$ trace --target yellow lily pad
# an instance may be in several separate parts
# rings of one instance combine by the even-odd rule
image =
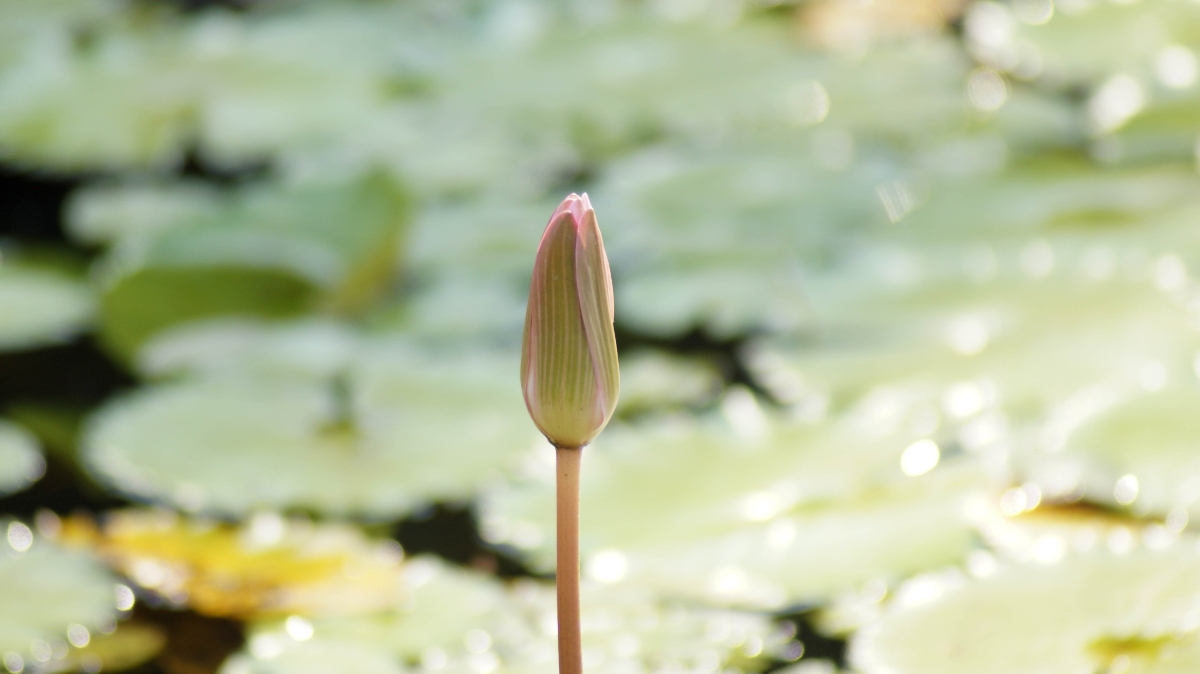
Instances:
[[[310,615],[349,614],[376,611],[392,605],[404,597],[400,574],[402,554],[397,544],[367,540],[358,530],[349,527],[285,519],[275,514],[261,513],[240,526],[184,518],[166,511],[127,510],[106,513],[99,525],[82,516],[65,519],[60,539],[64,544],[88,549],[145,589],[177,605],[188,606],[205,615],[238,618],[299,614]]]

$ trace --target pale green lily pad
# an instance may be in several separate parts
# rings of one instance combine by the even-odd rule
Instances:
[[[1200,11],[1189,5],[1159,0],[1131,5],[1083,0],[1060,6],[1033,2],[1013,7],[989,2],[968,10],[964,21],[968,46],[974,54],[998,67],[1041,79],[1050,84],[1071,85],[1090,84],[1118,72],[1150,73],[1162,49],[1171,44],[1195,44],[1200,32],[1196,27]],[[1136,28],[1137,39],[1130,39],[1132,27]]]
[[[994,406],[1020,422],[1041,421],[1068,398],[1098,384],[1126,391],[1190,380],[1192,358],[1200,343],[1188,309],[1173,291],[1157,288],[1147,280],[1113,277],[1120,260],[1114,248],[1102,246],[1067,259],[1057,258],[1065,268],[1043,279],[1003,277],[992,280],[931,283],[837,303],[834,298],[814,292],[813,297],[822,297],[814,311],[822,338],[806,345],[786,344],[766,348],[750,361],[769,387],[781,389],[783,397],[828,396],[837,410],[880,385],[922,385],[940,388],[945,412],[960,419]],[[1185,273],[1178,256],[1145,259],[1138,267],[1142,274]],[[1091,276],[1087,264],[1108,269],[1106,278]],[[1028,250],[1061,251],[1047,246]]]
[[[484,651],[489,651],[493,643],[504,637],[519,642],[528,638],[529,629],[508,591],[496,579],[454,567],[433,557],[421,557],[407,561],[401,571],[404,601],[394,608],[370,615],[351,618],[305,620],[293,617],[287,620],[262,622],[252,626],[247,649],[224,663],[220,673],[269,672],[283,674],[322,671],[330,658],[345,657],[349,662],[361,663],[370,672],[403,672],[408,664],[441,659],[443,666],[452,658],[461,659],[470,655],[467,646],[484,638]]]
[[[20,427],[0,418],[0,495],[20,490],[42,476],[46,466],[39,449],[39,444],[34,436]]]
[[[87,27],[113,15],[117,5],[113,3],[97,2],[89,0],[9,0],[0,5],[0,67],[6,67],[29,50],[64,39],[72,29]]]
[[[221,207],[220,194],[210,186],[189,182],[169,183],[142,182],[138,183],[87,186],[73,192],[69,200],[65,217],[68,231],[73,239],[84,244],[97,245],[113,245],[126,238],[151,237],[173,228],[201,218],[205,212]]]
[[[990,485],[986,474],[966,460],[915,479],[904,474],[932,471],[941,457],[929,439],[915,453],[926,453],[924,465],[904,464],[906,451],[919,436],[908,425],[924,423],[918,410],[907,420],[888,419],[886,409],[904,405],[895,399],[862,412],[858,421],[767,427],[756,436],[738,438],[716,429],[610,429],[585,451],[582,475],[581,548],[589,573],[599,581],[644,585],[664,594],[732,605],[779,608],[789,602],[819,600],[874,579],[892,580],[913,572],[961,559],[975,538],[964,509],[967,501]],[[537,479],[485,493],[482,509],[485,538],[527,551],[535,568],[550,569],[553,564],[553,480],[546,461]],[[891,423],[899,426],[890,434],[880,431]]]
[[[882,231],[880,239],[924,243],[971,241],[987,236],[993,245],[1024,235],[1079,232],[1105,236],[1123,229],[1143,226],[1145,215],[1181,205],[1194,204],[1200,193],[1192,171],[1178,166],[1156,166],[1127,169],[1097,168],[1092,164],[1074,160],[1042,159],[1027,161],[997,175],[987,175],[974,179],[952,179],[929,188],[927,197],[899,221],[900,227]]]
[[[1200,391],[1192,382],[1140,395],[1130,395],[1114,389],[1095,389],[1088,398],[1079,397],[1074,406],[1064,406],[1052,420],[1047,431],[1058,434],[1046,439],[1041,451],[1024,453],[1019,459],[1030,477],[1049,491],[1082,494],[1094,501],[1132,508],[1136,512],[1165,516],[1178,509],[1200,516],[1200,461],[1195,438],[1200,431],[1194,409],[1200,402]]]
[[[386,67],[399,65],[389,52],[396,50],[389,43],[389,23],[380,23],[378,11],[348,11],[342,7],[315,6],[308,11],[268,20],[238,20],[231,16],[211,15],[194,22],[189,33],[193,59],[202,67],[209,84],[203,94],[198,131],[206,154],[221,162],[235,164],[299,146],[310,145],[336,138],[349,128],[367,121],[388,99]]]
[[[517,381],[517,361],[488,354],[453,353],[438,355],[409,352],[385,345],[356,358],[341,375],[324,380],[302,375],[267,377],[251,372],[244,376],[212,377],[146,388],[103,407],[90,422],[84,441],[86,462],[101,479],[123,493],[175,504],[188,510],[237,514],[263,509],[298,509],[386,518],[402,515],[420,504],[439,499],[466,499],[483,484],[500,477],[508,465],[535,443],[537,434],[524,409]]]
[[[118,616],[114,578],[92,557],[79,553],[66,551],[44,540],[29,527],[17,521],[3,520],[8,541],[0,541],[0,653],[9,669],[13,669],[10,661],[14,656],[27,667],[54,667],[55,663],[69,657],[71,651],[87,644],[96,631],[112,629]]]
[[[1120,556],[1103,552],[1068,557],[1054,564],[1003,564],[984,577],[969,579],[957,574],[915,580],[902,589],[884,617],[860,630],[851,642],[850,659],[856,670],[868,674],[947,674],[967,671],[982,674],[1124,671],[1145,674],[1182,674],[1200,667],[1200,645],[1196,632],[1200,619],[1200,566],[1195,550],[1182,546],[1160,551],[1136,550]]]
[[[315,379],[329,379],[349,367],[364,340],[348,326],[333,320],[316,318],[285,322],[272,322],[247,318],[230,318],[188,323],[166,329],[148,341],[138,352],[136,363],[139,371],[149,376],[192,374],[240,376],[252,371],[260,375],[304,376]]]
[[[247,672],[298,673],[313,671],[302,661],[304,653],[343,652],[382,666],[368,670],[387,672],[418,664],[422,671],[556,672],[554,585],[526,580],[506,587],[491,577],[455,569],[433,559],[415,559],[405,571],[410,580],[411,598],[394,611],[361,618],[260,624],[252,628],[247,650],[226,662],[220,674]],[[583,641],[588,670],[612,673],[682,665],[692,669],[706,662],[738,671],[752,659],[775,653],[783,639],[765,615],[707,609],[666,602],[638,590],[584,584],[582,595]]]
[[[361,309],[371,301],[389,279],[397,263],[397,243],[407,223],[407,199],[391,178],[375,172],[357,178],[248,188],[223,198],[219,205],[167,227],[157,236],[122,240],[103,261],[102,335],[112,348],[126,357],[156,332],[184,322],[223,316],[290,317],[320,308],[349,312]]]
[[[396,327],[409,336],[430,340],[454,340],[485,339],[519,345],[524,323],[528,293],[527,279],[524,283],[514,274],[485,274],[451,267],[422,283],[416,293],[397,308]],[[531,268],[536,244],[528,250],[527,265]]]
[[[194,73],[189,72],[178,32],[160,27],[151,33],[124,24],[97,31],[89,49],[74,51],[68,39],[48,40],[30,49],[0,77],[0,155],[19,163],[54,167],[63,170],[165,166],[180,160],[196,101]]]
[[[721,389],[723,382],[721,375],[713,363],[697,358],[690,358],[663,352],[639,350],[621,358],[621,392],[618,404],[618,414],[622,414],[701,406],[713,401]]]
[[[514,200],[510,194],[486,194],[467,200],[458,199],[432,203],[421,211],[415,219],[410,252],[415,268],[439,270],[450,268],[466,273],[497,272],[527,277],[542,233],[559,202],[554,199]],[[597,213],[602,231],[607,231],[608,223],[603,213]]]
[[[480,43],[470,45],[448,76],[438,103],[452,109],[464,109],[546,144],[568,141],[567,152],[600,158],[643,143],[660,129],[697,134],[734,120],[744,123],[780,123],[788,119],[787,97],[782,93],[790,81],[816,69],[818,60],[787,42],[784,25],[771,22],[746,22],[734,30],[694,23],[669,23],[638,19],[635,12],[615,12],[608,21],[567,21],[557,26],[546,20],[508,45]]]
[[[622,325],[655,335],[679,336],[694,328],[701,328],[718,338],[743,336],[762,329],[785,334],[795,333],[811,320],[811,312],[798,274],[789,264],[763,270],[749,265],[714,266],[679,269],[666,269],[634,275],[621,276],[615,285],[617,318]]]
[[[980,470],[960,466],[812,507],[785,512],[765,522],[749,522],[730,531],[699,538],[691,542],[603,549],[588,557],[587,570],[597,578],[652,588],[655,593],[717,604],[776,609],[799,604],[824,603],[839,594],[873,583],[890,583],[929,569],[961,562],[976,543],[977,536],[966,515],[970,505],[988,492],[989,481]],[[746,507],[757,502],[754,494],[745,500]]]
[[[86,48],[76,48],[68,29],[22,37],[13,55],[0,53],[10,67],[0,82],[0,150],[18,161],[72,170],[159,167],[178,163],[189,142],[196,142],[207,159],[230,164],[252,160],[293,148],[327,141],[368,120],[409,80],[416,80],[425,49],[397,48],[396,35],[410,33],[420,12],[392,5],[372,8],[338,5],[243,17],[214,12],[183,18],[169,11],[128,13],[91,30]],[[30,23],[16,18],[14,28]]]
[[[899,168],[890,162],[850,163],[836,170],[823,166],[812,150],[815,141],[807,135],[783,132],[763,137],[740,138],[701,148],[677,144],[659,145],[612,163],[595,192],[595,203],[610,254],[616,258],[616,272],[626,267],[633,271],[652,272],[666,266],[681,268],[711,266],[751,269],[783,262],[817,264],[851,233],[888,221],[883,209],[870,196],[878,184],[895,178]]]
[[[90,323],[94,310],[94,300],[91,293],[83,283],[56,272],[11,263],[0,260],[0,351],[25,349],[65,342],[83,331]]]
[[[272,643],[267,646],[260,636],[257,647],[258,657],[251,653],[238,653],[226,661],[219,670],[220,674],[317,674],[333,671],[351,671],[363,674],[405,674],[408,670],[385,653],[359,644],[319,639],[301,642],[294,641],[278,646]],[[253,641],[250,649],[256,649]]]

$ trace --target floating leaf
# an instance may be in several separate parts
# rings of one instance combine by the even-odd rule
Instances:
[[[209,186],[189,182],[167,183],[146,182],[141,183],[89,185],[73,192],[70,198],[65,216],[67,229],[73,239],[81,243],[95,245],[114,245],[125,239],[144,237],[152,237],[172,228],[183,226],[202,217],[205,212],[221,207],[220,194]]]
[[[86,646],[68,651],[65,659],[61,662],[55,662],[53,671],[124,671],[142,665],[160,653],[167,644],[167,636],[162,629],[152,623],[132,621],[119,624],[115,631],[108,633],[100,632],[92,635]]]
[[[344,620],[329,619],[303,623],[261,624],[252,629],[247,652],[233,656],[222,668],[221,673],[265,672],[287,674],[313,671],[303,656],[325,663],[324,653],[345,653],[349,660],[370,663],[369,671],[392,672],[419,663],[425,670],[444,671],[554,672],[556,668],[554,623],[555,603],[552,585],[525,580],[507,588],[493,579],[454,569],[432,559],[417,559],[405,571],[410,578],[410,600],[394,611]],[[635,668],[703,667],[707,663],[740,671],[754,667],[754,658],[776,653],[782,639],[764,616],[663,602],[639,591],[585,585],[582,598],[583,646],[599,672],[620,672]]]
[[[403,594],[400,578],[401,551],[397,545],[366,540],[358,530],[348,527],[287,520],[276,514],[264,512],[254,516],[242,527],[208,521],[188,520],[166,511],[125,510],[106,513],[99,526],[83,516],[65,520],[59,539],[65,544],[88,549],[139,585],[176,605],[187,606],[205,615],[240,618],[297,614],[309,615],[350,614],[376,611],[399,601]]]
[[[41,477],[45,471],[46,465],[39,449],[39,444],[34,436],[22,428],[0,418],[0,495],[19,490]]]
[[[251,373],[267,376],[303,376],[315,379],[328,379],[345,370],[352,362],[363,340],[347,326],[335,321],[315,318],[286,322],[274,322],[245,318],[231,318],[187,323],[164,330],[146,343],[137,356],[138,370],[149,376],[196,374],[224,376],[239,376]]]
[[[821,600],[874,579],[891,579],[962,558],[975,537],[964,508],[972,497],[989,488],[986,475],[965,461],[918,478],[905,477],[901,458],[908,443],[901,432],[891,437],[844,424],[770,428],[759,438],[732,438],[716,429],[613,431],[586,452],[587,467],[581,487],[581,549],[588,574],[602,582],[641,585],[662,593],[724,604],[778,608],[792,602]],[[553,558],[552,475],[540,474],[542,479],[492,492],[484,500],[484,533],[489,539],[528,550],[538,568],[549,568]],[[938,462],[937,446],[925,440],[932,450],[920,472],[931,471]]]
[[[161,26],[146,33],[127,23],[94,33],[88,49],[74,50],[66,36],[38,43],[7,69],[0,81],[0,155],[18,163],[55,167],[62,170],[109,169],[128,167],[160,167],[180,160],[196,105],[196,78],[189,68],[178,30]]]
[[[406,224],[407,200],[390,178],[375,173],[344,182],[246,188],[197,216],[164,228],[156,237],[126,241],[112,250],[103,267],[102,333],[106,340],[118,353],[127,356],[154,333],[182,322],[224,316],[290,317],[316,309],[349,312],[359,310],[373,299],[396,267],[399,238]]]
[[[1189,384],[1138,395],[1122,394],[1120,390],[1097,388],[1066,402],[1051,420],[1039,450],[1024,453],[1020,459],[1030,478],[1051,494],[1079,494],[1098,502],[1164,516],[1176,510],[1200,515],[1200,486],[1195,477],[1200,471],[1194,440],[1200,428],[1192,411],[1200,401],[1200,392]]]
[[[636,351],[628,356],[621,356],[621,397],[618,402],[617,415],[624,415],[675,408],[698,407],[714,401],[722,386],[721,376],[713,364],[697,358],[689,358],[658,351]]]
[[[305,509],[323,513],[393,518],[431,500],[468,498],[474,489],[503,475],[505,468],[534,443],[536,432],[523,412],[515,362],[486,353],[453,353],[442,359],[384,344],[357,357],[345,371],[331,378],[240,376],[207,378],[145,388],[104,407],[93,419],[83,441],[86,460],[93,471],[116,490],[198,511],[237,514],[263,509]]]
[[[37,536],[32,529],[19,521],[7,520],[4,524],[8,540],[0,545],[0,655],[9,671],[20,671],[23,667],[52,669],[79,654],[78,649],[88,644],[93,634],[111,631],[118,616],[114,589],[117,585],[114,578],[90,555],[66,550]]]
[[[1105,552],[1070,556],[1055,564],[1003,564],[984,577],[970,580],[954,574],[915,580],[901,590],[889,611],[877,622],[863,628],[851,643],[851,662],[863,673],[930,674],[970,671],[975,673],[1133,671],[1149,674],[1170,674],[1194,671],[1200,662],[1200,648],[1196,639],[1200,569],[1195,551],[1181,547],[1161,551],[1137,550],[1120,556]]]
[[[94,300],[85,285],[60,273],[18,264],[6,262],[0,263],[0,351],[26,349],[60,343],[72,338],[88,326],[93,314]]]

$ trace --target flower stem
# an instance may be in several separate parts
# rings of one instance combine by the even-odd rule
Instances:
[[[582,656],[580,618],[579,572],[579,482],[582,449],[557,447],[556,452],[557,534],[557,563],[556,570],[559,670],[559,674],[582,674]]]

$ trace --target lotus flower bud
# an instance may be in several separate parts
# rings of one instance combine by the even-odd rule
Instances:
[[[587,196],[569,195],[552,215],[538,247],[528,301],[522,352],[521,375],[524,398],[534,423],[555,447],[578,448],[588,444],[605,426],[614,411],[619,392],[619,374],[614,328],[614,308],[611,275],[595,213]]]

